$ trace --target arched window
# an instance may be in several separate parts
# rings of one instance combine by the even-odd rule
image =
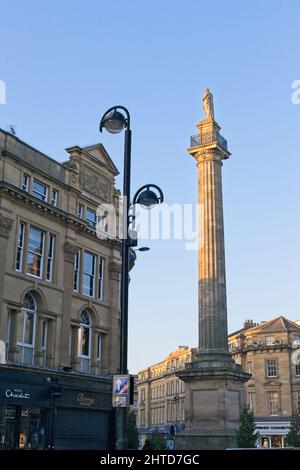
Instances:
[[[81,312],[80,318],[79,343],[79,355],[81,358],[90,359],[91,355],[91,331],[92,323],[91,316],[88,310],[86,309]]]
[[[23,302],[22,310],[18,317],[18,326],[17,324],[18,332],[18,344],[20,351],[19,359],[22,364],[32,364],[33,362],[34,354],[35,336],[36,320],[37,306],[35,298],[32,293],[28,292],[25,296]]]

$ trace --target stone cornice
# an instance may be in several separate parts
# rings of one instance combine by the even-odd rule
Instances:
[[[2,181],[0,183],[0,194],[4,195],[18,202],[19,203],[53,218],[57,221],[72,228],[76,231],[82,233],[90,238],[99,240],[95,231],[80,219],[74,216],[69,213],[42,201],[14,186],[6,182]],[[121,248],[121,242],[117,240],[101,239],[101,244],[111,247]]]

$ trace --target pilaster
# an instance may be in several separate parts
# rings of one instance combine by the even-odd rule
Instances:
[[[70,242],[66,242],[64,245],[64,290],[62,311],[61,334],[61,338],[60,345],[61,343],[60,354],[60,365],[64,367],[69,366],[69,342],[71,315],[72,296],[73,290],[74,268],[74,263],[75,255],[79,249],[76,245]]]

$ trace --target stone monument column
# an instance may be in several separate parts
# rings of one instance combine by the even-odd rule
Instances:
[[[199,232],[198,247],[198,281],[199,303],[198,315],[199,323],[199,346],[196,354],[191,363],[186,365],[185,369],[177,373],[178,377],[185,382],[186,397],[185,402],[185,431],[176,436],[176,449],[222,449],[235,446],[235,435],[238,427],[240,411],[242,406],[242,384],[251,377],[244,373],[240,365],[235,364],[229,352],[228,345],[225,263],[222,188],[222,162],[230,157],[226,141],[220,133],[220,127],[214,119],[213,96],[207,88],[202,99],[205,117],[198,125],[198,135],[191,137],[191,147],[187,150],[196,160],[198,171]]]

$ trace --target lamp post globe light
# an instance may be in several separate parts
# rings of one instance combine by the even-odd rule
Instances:
[[[129,235],[129,226],[132,220],[134,222],[135,216],[129,215],[131,205],[130,200],[131,155],[131,139],[130,116],[129,111],[123,106],[118,105],[110,108],[105,112],[101,119],[99,129],[101,133],[104,127],[109,133],[116,134],[125,129],[124,154],[123,187],[123,219],[122,252],[121,287],[121,320],[120,343],[120,374],[124,375],[128,374],[127,356],[128,356],[128,305],[129,271],[133,266],[136,258],[136,254],[132,247],[137,246],[137,241],[132,239]],[[162,190],[156,185],[152,184],[146,184],[139,189],[135,194],[132,203],[133,209],[137,203],[149,209],[162,202],[164,198]],[[116,437],[116,449],[121,450],[126,450],[128,446],[126,431],[127,407],[117,408]],[[136,251],[147,251],[146,246]]]

